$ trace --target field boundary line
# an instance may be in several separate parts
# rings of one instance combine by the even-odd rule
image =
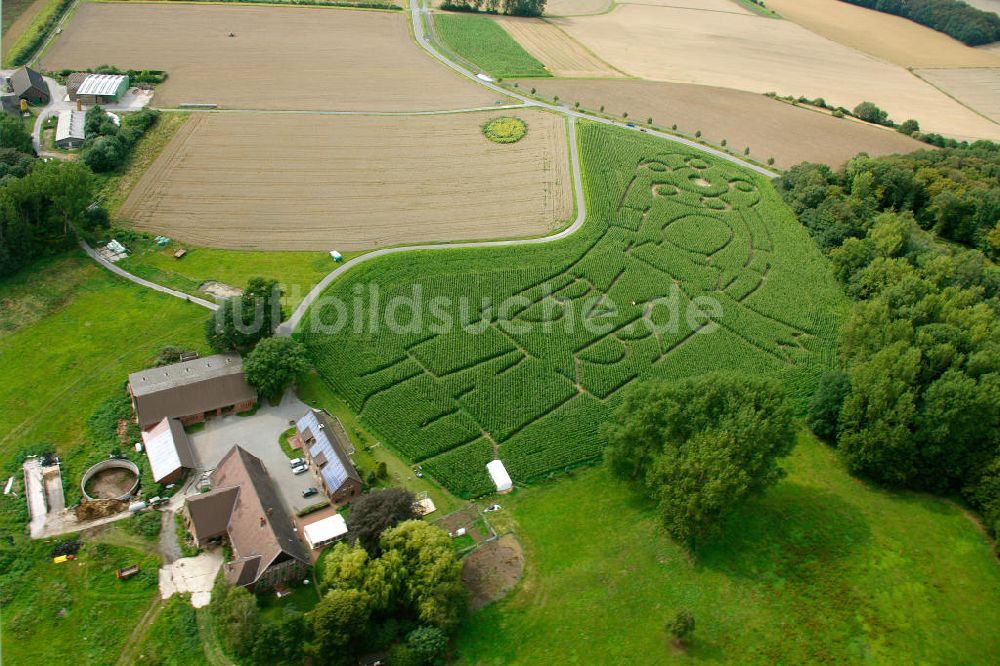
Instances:
[[[155,109],[162,112],[200,113],[204,114],[217,113],[248,113],[271,114],[306,115],[350,116],[395,117],[449,115],[529,108],[537,105],[529,103],[499,105],[440,110],[420,111],[363,111],[312,110],[292,109],[254,109],[184,108],[176,107]]]

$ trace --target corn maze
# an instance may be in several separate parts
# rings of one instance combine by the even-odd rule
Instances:
[[[459,495],[474,496],[491,490],[484,464],[500,457],[516,483],[531,480],[598,458],[604,445],[599,432],[627,385],[639,379],[680,377],[723,369],[776,376],[800,402],[832,358],[837,327],[844,305],[823,258],[765,179],[734,166],[635,132],[583,123],[580,136],[589,217],[582,230],[560,242],[536,246],[407,254],[362,264],[323,295],[353,306],[318,305],[301,330],[318,371],[384,441]]]

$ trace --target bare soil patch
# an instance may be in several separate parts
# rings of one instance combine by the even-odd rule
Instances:
[[[64,32],[58,37],[43,59],[43,69],[84,68],[111,62],[120,67],[167,70],[169,78],[158,88],[154,105],[167,108],[189,103],[214,104],[228,108],[386,111],[435,110],[491,106],[498,96],[458,77],[423,53],[410,37],[404,13],[325,8],[159,4],[83,3]]]
[[[966,45],[944,34],[904,18],[846,3],[840,0],[767,0],[768,7],[775,10],[784,17],[824,37],[883,59],[906,67],[987,67],[1000,65],[995,55]]]
[[[537,88],[539,94],[550,98],[556,95],[570,103],[580,101],[583,108],[597,110],[604,104],[606,113],[617,116],[624,112],[643,122],[651,116],[658,126],[670,127],[676,123],[678,131],[691,135],[700,129],[706,140],[717,144],[725,137],[730,149],[739,154],[749,145],[752,157],[763,162],[773,156],[778,166],[786,168],[803,161],[821,162],[837,167],[863,150],[873,156],[918,150],[926,145],[892,131],[852,122],[773,100],[757,93],[697,85],[635,81],[532,81],[521,82],[521,88],[530,85]]]
[[[96,499],[116,499],[129,491],[135,482],[135,474],[129,470],[118,468],[110,468],[98,472],[88,481],[86,489],[88,495]]]
[[[554,25],[542,19],[499,16],[494,19],[529,53],[542,62],[553,75],[563,77],[623,77],[624,75],[611,67]]]
[[[915,70],[920,77],[982,114],[994,121],[1000,123],[1000,68],[961,68],[957,69],[929,69]]]
[[[495,144],[483,136],[479,125],[501,113],[485,112],[409,117],[376,117],[229,113],[195,114],[141,179],[119,212],[138,226],[189,243],[216,248],[304,250],[322,248],[357,250],[405,243],[536,235],[551,231],[569,218],[573,208],[564,120],[555,114],[528,110],[502,112],[526,120],[528,134],[515,144]]]
[[[863,100],[871,100],[886,110],[897,121],[915,117],[924,129],[963,139],[1000,139],[1000,126],[968,109],[903,68],[823,38],[790,21],[724,12],[711,12],[624,4],[608,14],[588,17],[551,19],[554,23],[613,66],[629,74],[652,80],[692,83],[759,92],[773,91],[785,95],[821,97],[834,104],[851,108]]]
[[[470,593],[470,608],[474,611],[502,598],[512,590],[522,576],[524,567],[524,557],[521,544],[513,534],[506,534],[498,539],[480,547],[463,559],[462,579]]]
[[[228,285],[224,283],[215,281],[206,281],[200,285],[198,291],[216,297],[225,299],[237,297],[243,294],[242,289]]]

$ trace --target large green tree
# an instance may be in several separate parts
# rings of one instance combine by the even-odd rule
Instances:
[[[421,622],[447,630],[454,628],[461,619],[467,605],[467,594],[461,579],[462,564],[456,555],[449,536],[445,531],[420,520],[408,520],[384,532],[380,541],[384,552],[398,554],[401,568],[404,572],[400,594],[402,601],[412,609]]]
[[[275,329],[282,319],[281,297],[282,293],[277,281],[256,277],[250,279],[241,295],[224,301],[219,308],[205,323],[206,340],[211,347],[219,351],[234,351],[249,348],[262,339],[272,336]]]
[[[790,452],[796,439],[791,410],[779,386],[772,381],[724,373],[707,375],[678,382],[645,382],[629,389],[612,422],[603,428],[610,445],[607,457],[613,471],[621,477],[642,483],[646,493],[657,501],[663,523],[672,537],[694,548],[698,539],[717,530],[725,517],[747,499],[777,482],[785,474],[776,461]]]
[[[402,488],[390,488],[382,490],[373,490],[354,501],[347,519],[350,538],[356,540],[373,558],[380,553],[380,539],[383,532],[401,522],[419,517],[414,508],[415,497],[412,492]]]
[[[244,364],[247,382],[256,388],[261,396],[279,397],[293,382],[298,374],[308,369],[309,364],[304,347],[299,342],[287,337],[270,337],[260,341],[248,355]]]

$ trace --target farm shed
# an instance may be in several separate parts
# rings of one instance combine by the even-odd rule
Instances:
[[[189,439],[180,421],[174,418],[165,418],[150,430],[141,432],[154,480],[158,483],[171,483],[178,480],[185,469],[195,469],[195,464]]]
[[[57,126],[55,132],[55,143],[56,147],[65,149],[72,148],[77,148],[83,145],[85,137],[85,114],[70,108],[59,112]]]
[[[324,414],[317,410],[310,410],[296,422],[296,433],[306,454],[313,463],[323,484],[323,490],[333,504],[342,504],[360,495],[362,485],[360,477],[350,459],[347,452],[351,447],[342,428],[333,428]]]
[[[10,82],[14,95],[20,99],[25,99],[28,103],[43,105],[48,104],[50,97],[48,86],[41,75],[36,71],[27,67],[21,67],[11,75]]]
[[[348,530],[344,517],[340,514],[335,514],[311,524],[305,525],[303,529],[304,535],[307,542],[312,549],[318,549],[333,542],[341,538],[347,534]]]
[[[503,464],[498,458],[487,464],[487,470],[491,477],[499,493],[509,493],[512,489],[512,482],[510,477]]]
[[[129,77],[125,75],[97,74],[90,74],[82,81],[76,92],[76,99],[84,104],[93,105],[108,104],[118,102],[127,91],[129,87]]]
[[[67,77],[66,86],[67,93],[70,100],[75,102],[77,99],[77,92],[84,80],[92,74],[85,72],[73,72]]]
[[[232,550],[232,559],[223,565],[224,576],[231,584],[256,589],[268,589],[276,585],[303,576],[310,562],[298,538],[291,519],[283,507],[266,469],[261,460],[237,445],[227,452],[211,475],[212,490],[185,498],[188,526],[200,547],[212,538],[227,536]]]
[[[258,394],[245,380],[241,357],[237,354],[220,354],[131,373],[128,378],[129,390],[140,428],[145,430],[167,418],[177,418],[185,425],[203,421],[207,415],[246,411],[254,405]]]

